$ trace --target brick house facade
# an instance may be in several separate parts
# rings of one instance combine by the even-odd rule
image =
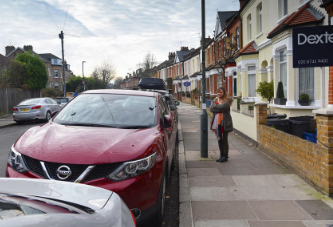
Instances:
[[[48,81],[45,87],[54,88],[59,90],[63,90],[63,85],[62,60],[58,57],[50,53],[46,54],[38,54],[39,58],[44,62],[46,69],[48,77]],[[6,55],[6,59],[10,61],[14,59],[17,55],[22,54],[28,51],[34,54],[34,55],[38,53],[33,51],[33,47],[30,45],[25,45],[23,48],[19,47],[15,48],[14,46],[7,46],[5,47]],[[72,76],[74,76],[72,71],[70,69],[70,65],[65,62],[65,73],[66,77],[65,79],[66,83]]]

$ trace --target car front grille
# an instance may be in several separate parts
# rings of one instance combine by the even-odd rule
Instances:
[[[44,162],[46,169],[48,173],[51,178],[56,180],[60,180],[57,175],[57,169],[63,165],[67,166],[71,169],[72,173],[68,179],[62,181],[73,182],[78,179],[81,174],[91,165],[71,164],[62,163]],[[81,182],[86,182],[106,177],[123,163],[110,163],[108,164],[99,164],[95,165],[93,169],[90,172]],[[34,173],[43,178],[48,179],[48,178],[44,172],[40,161],[32,158],[28,156],[22,155],[25,161],[29,170]]]

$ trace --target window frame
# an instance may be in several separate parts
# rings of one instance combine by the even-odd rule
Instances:
[[[248,65],[247,68],[247,76],[246,74],[247,78],[247,96],[248,98],[252,98],[257,97],[257,95],[255,91],[256,89],[256,87],[254,87],[254,91],[256,95],[255,96],[251,96],[249,95],[250,91],[249,80],[249,75],[254,75],[255,81],[255,86],[257,83],[257,74],[256,65]],[[250,71],[249,68],[250,67],[255,67],[255,69]]]
[[[54,70],[54,78],[59,78],[59,74],[58,70]],[[56,75],[57,75],[57,76],[56,77]]]
[[[263,32],[262,15],[262,3],[260,3],[258,7],[258,34],[261,34]]]
[[[279,83],[280,81],[285,82],[281,80],[281,65],[284,64],[286,65],[286,72],[287,70],[287,56],[286,51],[288,50],[284,49],[280,51],[279,54]],[[287,97],[288,88],[287,90],[288,85],[288,82],[286,77],[286,84],[283,84],[283,87],[286,86],[286,90],[284,90],[284,95],[286,99]],[[285,60],[283,61],[281,61],[281,53],[285,53]],[[287,77],[287,72],[284,74],[286,74]]]
[[[249,43],[252,39],[252,26],[251,13],[248,17],[248,35]]]

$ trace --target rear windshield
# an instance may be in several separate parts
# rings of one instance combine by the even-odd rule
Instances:
[[[58,103],[67,103],[69,101],[68,98],[57,98],[54,100]]]
[[[23,105],[35,105],[39,103],[41,99],[39,98],[35,98],[37,99],[31,99],[25,100],[18,104],[18,106]]]
[[[107,94],[83,94],[78,96],[64,107],[62,111],[58,114],[54,120],[57,123],[67,125],[82,125],[86,124],[105,126],[115,127],[119,128],[140,127],[142,128],[155,126],[157,124],[155,96],[154,97],[123,95]]]

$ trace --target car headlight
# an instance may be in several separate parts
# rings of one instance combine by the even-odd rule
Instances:
[[[108,178],[114,181],[119,181],[131,178],[146,172],[153,167],[156,158],[157,152],[155,152],[155,153],[145,158],[134,161],[128,162],[123,163],[122,165],[110,174],[107,178]]]
[[[15,170],[20,173],[24,173],[28,171],[28,170],[23,159],[21,154],[15,150],[14,146],[12,146],[11,149],[8,159],[8,164]]]

